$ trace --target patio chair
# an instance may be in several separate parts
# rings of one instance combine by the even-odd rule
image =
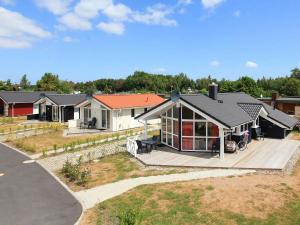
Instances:
[[[146,153],[147,151],[147,145],[143,143],[139,140],[136,140],[137,146],[138,146],[137,153],[139,154],[143,153],[143,150],[144,148]]]
[[[264,135],[266,135],[262,132],[260,127],[255,129],[256,135],[256,139],[261,139],[262,137],[264,141]]]
[[[88,129],[95,129],[96,128],[96,124],[97,120],[94,116],[91,121],[88,122]]]

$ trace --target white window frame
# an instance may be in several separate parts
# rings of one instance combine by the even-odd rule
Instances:
[[[162,128],[162,122],[161,125],[161,131],[162,133],[161,138],[161,142],[166,145],[173,148],[178,150],[178,148],[176,147],[174,147],[174,143],[173,136],[176,136],[178,140],[178,144],[179,143],[179,139],[178,134],[175,134],[173,128],[173,121],[179,121],[178,119],[173,117],[174,113],[173,114],[174,105],[171,106],[171,107],[166,110],[160,115],[163,120],[164,118],[166,122],[165,126],[166,128],[164,131]],[[171,133],[169,132],[168,131],[168,120],[171,120]],[[170,146],[168,143],[168,136],[171,135],[171,140],[172,144]],[[171,111],[171,117],[169,117],[167,113],[170,109]],[[166,140],[164,143],[163,139],[163,135],[165,134],[166,136]]]
[[[193,136],[184,136],[182,133],[181,139],[181,143],[183,143],[183,138],[192,138],[193,140],[193,149],[182,149],[182,151],[190,151],[205,152],[209,152],[212,150],[208,150],[208,140],[210,139],[214,139],[218,138],[219,140],[219,134],[216,136],[208,136],[208,123],[212,123],[219,127],[219,133],[220,131],[220,127],[213,122],[210,121],[205,118],[201,115],[197,114],[202,117],[204,118],[202,119],[196,119],[196,112],[188,107],[183,105],[181,105],[181,130],[183,127],[183,122],[192,122],[193,124]],[[195,136],[195,123],[197,122],[201,122],[205,123],[206,135],[207,136]],[[183,119],[183,115],[182,110],[183,107],[185,107],[189,109],[193,112],[193,119]],[[205,139],[205,149],[195,149],[195,143],[196,139],[201,139],[199,138]]]

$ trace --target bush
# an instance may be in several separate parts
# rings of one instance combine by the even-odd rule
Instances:
[[[117,217],[120,225],[140,225],[142,221],[142,215],[139,210],[129,208],[129,209],[120,210],[118,213]]]
[[[78,185],[85,185],[90,179],[91,175],[91,171],[87,169],[81,169],[81,167],[82,157],[80,157],[75,164],[73,164],[68,160],[65,162],[63,166],[61,171],[64,176],[71,182],[75,182]]]

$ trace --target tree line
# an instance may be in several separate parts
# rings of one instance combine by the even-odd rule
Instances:
[[[124,92],[137,93],[151,92],[163,94],[168,94],[175,89],[183,93],[207,93],[209,84],[213,82],[219,85],[220,92],[244,92],[256,97],[265,96],[270,96],[273,91],[275,91],[284,96],[300,96],[300,70],[296,68],[291,71],[289,75],[274,78],[270,77],[265,77],[255,80],[248,76],[242,76],[236,80],[221,79],[219,80],[210,76],[204,77],[194,80],[189,78],[186,74],[182,73],[175,75],[152,74],[141,71],[137,71],[130,75],[124,79],[98,79],[93,81],[81,82],[76,82],[61,80],[58,75],[50,73],[45,73],[35,84],[31,84],[26,75],[22,76],[19,83],[12,83],[11,80],[4,81],[0,81],[0,90],[17,91],[56,91],[59,93],[75,93],[77,92],[89,94],[98,93],[120,93]]]

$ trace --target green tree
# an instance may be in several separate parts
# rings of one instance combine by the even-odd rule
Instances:
[[[239,78],[236,83],[236,90],[239,91],[244,92],[251,95],[256,97],[260,96],[261,92],[261,90],[262,89],[258,88],[256,81],[250,77],[246,76],[242,76],[244,77]]]
[[[58,92],[62,93],[69,94],[73,91],[73,86],[72,82],[66,81],[62,81],[64,80],[60,81],[59,82]]]
[[[289,78],[281,88],[281,93],[288,96],[299,96],[300,94],[300,80],[296,78]]]
[[[27,76],[25,73],[21,78],[20,83],[20,87],[24,90],[31,88],[30,87],[30,83],[28,79],[27,80]]]
[[[295,78],[300,79],[300,70],[297,68],[295,68],[291,70],[291,75],[290,76],[291,78]]]
[[[41,78],[41,79],[37,81],[36,85],[36,89],[40,91],[58,91],[59,89],[60,83],[58,75],[55,75],[51,73],[45,73]]]

